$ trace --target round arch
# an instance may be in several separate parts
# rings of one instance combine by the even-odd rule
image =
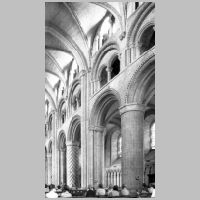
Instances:
[[[153,2],[144,2],[139,8],[137,12],[136,11],[136,16],[133,16],[131,15],[128,19],[129,27],[127,33],[127,47],[130,47],[136,40],[136,36],[140,28],[142,23],[149,14],[155,7],[155,3]],[[133,20],[132,16],[133,17],[135,18]],[[131,24],[130,22],[131,20]]]
[[[62,130],[61,130],[58,137],[58,145],[59,155],[58,153],[59,161],[59,183],[62,184],[66,184],[66,177],[67,179],[66,174],[66,139],[65,132]]]
[[[140,55],[144,52],[150,49],[154,46],[155,46],[155,22],[153,21],[149,21],[151,22],[147,22],[141,29],[140,31],[139,29],[137,36],[136,34],[136,38],[134,42],[139,48],[139,53]]]
[[[111,70],[111,79],[113,78],[120,73],[121,69],[121,65],[119,57],[117,52],[115,52],[111,57],[109,61],[109,67]]]
[[[120,95],[116,90],[112,89],[108,89],[105,91],[97,97],[97,99],[94,105],[93,106],[92,111],[91,109],[90,120],[91,126],[103,126],[103,116],[106,111],[112,104],[117,102],[118,103],[118,107],[120,107],[121,103],[121,99]]]
[[[115,41],[111,41],[107,43],[98,51],[98,52],[95,57],[93,62],[93,66],[91,74],[91,80],[96,80],[98,77],[98,70],[100,63],[103,58],[107,53],[108,52],[113,50],[117,50],[115,51],[120,52],[120,48],[118,43]]]
[[[154,89],[155,87],[155,55],[146,60],[145,63],[143,63],[139,66],[137,70],[133,75],[128,85],[125,99],[125,103],[131,103],[135,102],[143,104],[145,100],[145,96],[148,91],[150,87]]]
[[[72,113],[73,109],[72,110],[73,95],[74,92],[76,88],[80,87],[80,89],[79,89],[81,93],[81,84],[80,79],[74,79],[74,81],[72,83],[70,88],[69,89],[69,93],[67,105],[67,110],[68,116]]]
[[[107,85],[108,79],[107,70],[106,72],[107,68],[107,67],[104,63],[103,66],[102,64],[98,71],[98,79],[100,83],[100,87],[103,87],[106,83]]]
[[[75,142],[76,137],[74,136],[76,136],[77,128],[80,128],[80,119],[81,119],[79,115],[75,115],[71,120],[70,125],[68,131],[67,141]]]
[[[58,135],[58,139],[57,142],[59,150],[62,149],[66,148],[66,136],[64,130],[61,130]]]
[[[58,104],[58,119],[60,124],[62,124],[62,112],[63,106],[66,102],[66,99],[62,98],[61,99]],[[66,106],[65,109],[67,110]]]

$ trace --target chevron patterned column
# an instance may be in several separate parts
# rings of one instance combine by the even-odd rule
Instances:
[[[67,144],[67,185],[71,186],[69,187],[75,186],[75,188],[78,184],[78,175],[79,159],[79,147],[77,143],[70,143],[72,144]]]

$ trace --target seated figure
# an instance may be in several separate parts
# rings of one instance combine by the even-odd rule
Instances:
[[[119,195],[118,187],[119,186],[115,185],[113,186],[113,190],[111,191],[109,196],[112,197],[118,197]]]
[[[121,196],[129,196],[130,193],[129,190],[128,190],[126,185],[124,184],[122,185]]]
[[[55,185],[51,184],[49,187],[50,192],[46,193],[46,198],[58,198],[58,194],[56,192]]]
[[[100,185],[97,187],[99,187],[96,191],[96,196],[101,197],[101,196],[105,196],[106,194],[106,193],[105,189],[104,189],[102,184],[98,184]]]
[[[88,189],[86,193],[86,197],[95,197],[96,196],[95,191],[90,184],[89,186],[88,184]]]
[[[63,188],[63,190],[61,194],[61,197],[69,198],[73,196],[72,195],[69,191],[69,186],[65,185]]]
[[[113,189],[113,185],[111,184],[110,184],[108,189],[107,192],[107,196],[110,197],[111,197],[111,193]]]
[[[151,192],[151,197],[155,197],[155,185],[154,184],[150,184],[149,188],[148,189],[150,194]]]

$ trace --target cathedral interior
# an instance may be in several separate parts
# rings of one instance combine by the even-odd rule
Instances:
[[[145,184],[155,183],[155,2],[45,2],[45,9],[45,184],[52,184],[56,186],[66,184],[71,187],[86,188],[89,184],[95,187],[101,182],[106,188],[111,184],[121,187],[124,183],[131,192],[135,192]]]

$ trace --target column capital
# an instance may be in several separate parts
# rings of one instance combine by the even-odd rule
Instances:
[[[145,105],[136,103],[130,103],[132,104],[127,104],[119,108],[120,114],[122,115],[127,112],[134,111],[139,111],[144,112],[145,110]]]
[[[80,76],[81,77],[86,75],[86,70],[81,70],[80,73],[79,77]]]
[[[90,126],[89,129],[90,130],[97,132],[103,132],[105,128],[106,127],[100,126]]]
[[[66,146],[79,146],[79,142],[75,142],[70,141],[66,142]]]
[[[65,152],[66,150],[66,148],[60,148],[59,151],[61,152]]]

